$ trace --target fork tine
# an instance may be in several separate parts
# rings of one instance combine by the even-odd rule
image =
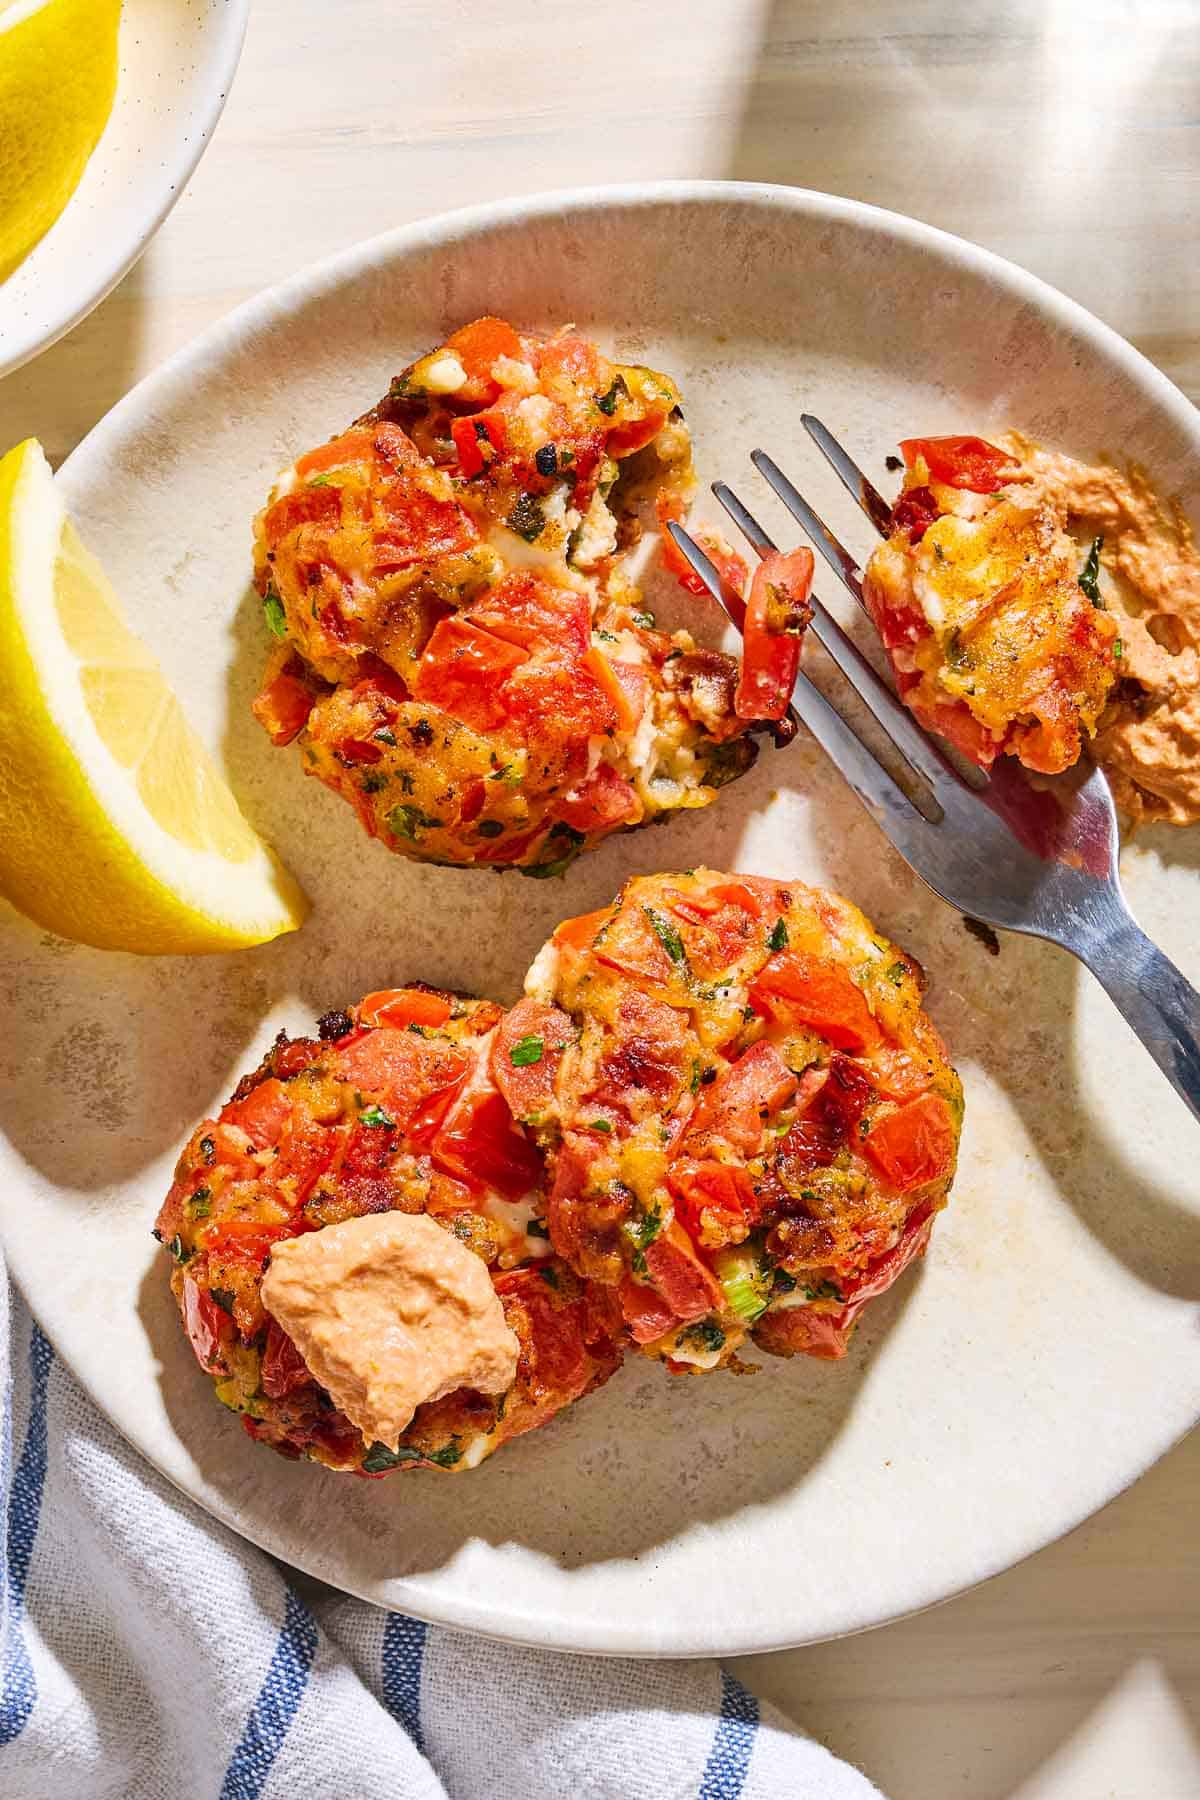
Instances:
[[[891,530],[891,507],[820,419],[810,414],[801,414],[801,423],[847,489],[858,503],[881,537],[889,537]]]
[[[814,593],[811,630],[915,773],[924,778],[936,793],[957,778],[856,644],[829,613]],[[723,481],[712,485],[714,495],[760,556],[768,555],[777,547],[733,490]]]
[[[932,827],[822,693],[801,672],[794,687],[791,716],[798,715],[864,805],[906,858],[919,854],[919,836]],[[668,527],[676,544],[713,597],[726,606],[720,575],[709,558],[682,527],[671,521]],[[740,502],[736,502],[739,516],[743,513],[753,528],[753,537],[768,546],[771,540]]]
[[[865,608],[862,571],[851,554],[832,533],[819,516],[767,454],[760,449],[751,451],[751,460],[779,498],[800,524],[854,598]]]

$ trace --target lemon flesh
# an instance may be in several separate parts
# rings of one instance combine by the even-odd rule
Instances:
[[[223,951],[269,940],[300,925],[308,908],[299,888],[247,822],[152,656],[128,627],[100,564],[82,543],[68,517],[41,447],[30,439],[0,460],[0,891],[25,914],[55,934],[100,947],[157,954]]]
[[[19,0],[7,6],[0,1],[0,282],[13,271],[59,216],[74,191],[111,113],[117,80],[117,42],[121,0]]]

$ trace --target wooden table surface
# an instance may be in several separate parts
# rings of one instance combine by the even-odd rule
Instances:
[[[0,384],[0,449],[34,432],[58,460],[150,367],[244,297],[312,260],[391,226],[467,202],[569,185],[668,176],[707,176],[787,182],[870,200],[938,224],[1002,252],[1058,285],[1125,334],[1194,397],[1200,396],[1200,7],[1195,0],[830,0],[610,0],[568,10],[520,0],[493,9],[452,0],[255,0],[245,54],[227,111],[186,194],[137,269],[93,316],[51,351]],[[749,1661],[739,1671],[898,1800],[1190,1800],[1200,1797],[1200,1434],[1196,1434],[1100,1516],[1016,1570],[940,1609],[857,1639]]]

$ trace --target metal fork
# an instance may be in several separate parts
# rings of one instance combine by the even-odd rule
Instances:
[[[915,804],[816,686],[801,672],[792,697],[794,709],[906,862],[937,895],[976,921],[1055,942],[1073,953],[1090,969],[1192,1112],[1200,1121],[1200,994],[1137,926],[1120,889],[1118,822],[1108,785],[1098,767],[1074,785],[1065,778],[1035,787],[1012,757],[999,758],[988,776],[974,770],[969,784],[934,737],[926,734],[850,638],[814,596],[811,629],[921,783]],[[756,449],[752,462],[854,597],[863,603],[863,574],[860,566],[769,456]],[[888,534],[889,505],[819,420],[804,414],[804,426],[880,535]],[[671,524],[672,537],[708,590],[741,630],[740,609],[724,591],[717,569],[683,528]],[[776,546],[728,484],[716,482],[712,492],[761,558]]]

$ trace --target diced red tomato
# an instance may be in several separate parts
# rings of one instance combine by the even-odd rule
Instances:
[[[797,1020],[822,1034],[836,1048],[852,1051],[862,1050],[879,1039],[880,1032],[861,991],[842,967],[799,952],[785,951],[772,955],[749,988],[750,1003],[758,1012]]]
[[[504,356],[518,361],[524,356],[518,334],[508,322],[492,316],[486,316],[456,330],[446,341],[446,346],[456,354],[468,376],[468,384],[456,392],[455,399],[463,403],[488,404],[499,394],[499,384],[494,381],[491,371],[497,359]]]
[[[711,898],[715,901],[736,905],[755,919],[762,918],[763,903],[760,897],[751,886],[745,883],[732,883],[719,886],[710,890]],[[772,895],[772,903],[777,911],[779,906]]]
[[[478,539],[477,529],[468,514],[455,501],[436,498],[415,475],[404,473],[379,488],[376,495],[375,570],[385,572],[469,549]]]
[[[511,571],[469,607],[463,616],[472,624],[528,652],[545,645],[570,658],[582,657],[589,647],[591,624],[590,604],[587,595],[552,582],[532,570]]]
[[[586,834],[610,830],[641,817],[642,805],[633,786],[607,762],[601,762],[591,776],[582,784],[570,790],[556,808],[556,818],[575,830]]]
[[[569,335],[554,339],[541,346],[536,355],[536,366],[545,383],[553,388],[556,377],[563,379],[574,388],[581,388],[598,396],[607,392],[612,383],[612,368],[593,343],[579,336]]]
[[[490,1064],[492,1077],[515,1117],[522,1120],[547,1113],[553,1104],[555,1080],[564,1051],[577,1035],[569,1018],[559,1007],[530,998],[523,998],[505,1015],[492,1041]],[[529,1060],[534,1049],[538,1055]],[[516,1050],[519,1060],[512,1060]]]
[[[372,428],[360,428],[353,429],[306,453],[295,464],[296,475],[302,480],[307,480],[316,475],[335,469],[373,462],[376,439]]]
[[[237,1126],[247,1134],[256,1149],[262,1149],[277,1143],[286,1122],[291,1116],[291,1103],[284,1085],[276,1079],[269,1078],[257,1084],[242,1100],[227,1103],[220,1115],[221,1123]]]
[[[528,743],[556,743],[574,752],[577,761],[586,760],[587,738],[612,734],[617,726],[616,706],[584,662],[563,662],[540,656],[526,662],[514,672],[504,697],[509,712],[521,725]]]
[[[672,402],[666,401],[646,406],[641,416],[617,421],[607,434],[606,447],[610,454],[617,458],[626,457],[645,447],[660,433],[669,418]]]
[[[656,514],[661,535],[660,552],[664,566],[690,594],[702,595],[707,592],[704,582],[693,570],[667,529],[668,523],[683,523],[688,509],[682,498],[676,494],[660,493],[656,499]],[[728,594],[740,612],[748,573],[746,563],[719,535],[703,527],[689,528],[689,533],[704,551],[721,576]]]
[[[799,1082],[773,1045],[763,1040],[750,1047],[736,1061],[728,1065],[713,1083],[700,1089],[681,1147],[686,1155],[690,1146],[718,1137],[748,1158],[760,1153],[766,1124],[796,1095]]]
[[[336,743],[336,751],[343,761],[368,766],[376,765],[382,759],[383,751],[381,746],[369,740],[343,738]]]
[[[623,1317],[635,1342],[645,1344],[659,1338],[676,1323],[676,1317],[670,1306],[647,1284],[626,1276],[619,1290]]]
[[[303,679],[285,669],[266,684],[252,702],[252,713],[269,735],[274,746],[284,746],[294,741],[306,724],[314,702],[314,692]]]
[[[484,733],[498,728],[506,719],[506,709],[498,690],[526,658],[526,653],[456,616],[442,619],[434,629],[419,666],[414,687],[415,698],[438,706]]]
[[[553,940],[556,945],[581,952],[590,949],[598,933],[613,916],[613,908],[605,907],[590,913],[570,918],[560,923],[553,935]]]
[[[294,1236],[306,1228],[302,1215],[298,1221],[270,1224],[244,1218],[228,1218],[204,1227],[203,1244],[210,1257],[244,1262],[259,1268],[275,1243]]]
[[[626,906],[615,912],[602,942],[595,950],[596,957],[606,965],[645,983],[658,987],[671,986],[677,967],[643,908]]]
[[[937,1094],[927,1094],[875,1119],[863,1145],[864,1150],[892,1188],[901,1193],[943,1178],[954,1164],[956,1136],[948,1107]]]
[[[301,526],[318,525],[328,529],[340,524],[342,503],[339,489],[335,485],[295,488],[268,507],[263,519],[263,535],[268,544],[275,545]]]
[[[701,1260],[681,1226],[673,1222],[644,1251],[649,1278],[680,1321],[689,1322],[704,1316],[720,1304],[721,1290],[713,1274]]]
[[[578,1396],[587,1385],[590,1373],[584,1350],[586,1311],[582,1299],[561,1304],[536,1269],[519,1269],[499,1275],[494,1284],[508,1322],[520,1341],[519,1375],[533,1403],[561,1405]]]
[[[668,1182],[676,1204],[676,1214],[692,1239],[711,1245],[741,1240],[758,1217],[759,1208],[750,1177],[743,1167],[714,1160],[701,1160],[684,1156],[672,1163],[668,1173]]]
[[[624,1109],[643,1101],[646,1093],[653,1095],[663,1112],[670,1112],[685,1089],[691,1072],[691,1040],[689,1027],[678,1010],[632,988],[621,997],[608,1048],[599,1069],[593,1095],[602,1104]]]
[[[200,1366],[210,1372],[220,1363],[222,1351],[222,1339],[228,1340],[233,1336],[234,1327],[229,1317],[213,1300],[208,1290],[201,1288],[191,1276],[185,1276],[183,1284],[183,1318],[186,1331]]]
[[[592,648],[587,652],[585,660],[588,668],[613,706],[617,730],[630,733],[636,729],[644,710],[647,680],[643,671],[635,665],[617,661],[612,662],[599,650]]]
[[[814,557],[806,547],[785,554],[770,552],[755,569],[746,611],[740,678],[735,698],[735,710],[739,718],[776,720],[785,717],[798,672],[803,634],[813,614],[809,598],[814,574]]]
[[[755,1328],[755,1342],[769,1353],[786,1356],[801,1354],[824,1360],[840,1360],[847,1354],[851,1333],[841,1312],[833,1313],[820,1311],[810,1305],[777,1311],[769,1311],[761,1317]]]
[[[298,1389],[311,1383],[313,1379],[294,1342],[273,1317],[268,1320],[267,1341],[262,1360],[260,1382],[263,1392],[270,1398],[279,1399]]]
[[[465,478],[472,478],[504,455],[507,439],[503,415],[496,410],[488,410],[453,420],[451,427],[451,434],[458,453],[458,472]]]
[[[1003,473],[1014,468],[1012,456],[979,437],[950,435],[932,438],[917,438],[901,441],[899,447],[908,468],[913,469],[920,457],[924,458],[931,479],[956,488],[989,494],[1004,485],[1012,477]]]
[[[336,1048],[330,1060],[335,1073],[378,1101],[401,1129],[407,1129],[425,1103],[453,1092],[470,1068],[470,1057],[461,1049],[439,1039],[426,1039],[405,1029],[383,1026]]]
[[[941,516],[941,510],[935,497],[928,485],[903,490],[892,508],[891,521],[891,532],[905,532],[913,544],[920,542],[928,528]]]
[[[409,697],[407,687],[400,673],[372,653],[364,653],[357,660],[358,679],[351,690],[351,695],[355,700],[369,698],[380,704],[385,712],[391,714],[392,706],[403,704]]]
[[[503,1095],[495,1091],[466,1093],[451,1110],[430,1148],[434,1160],[444,1169],[477,1190],[489,1186],[509,1198],[519,1198],[540,1186],[541,1160],[533,1144],[518,1131]]]
[[[377,454],[396,469],[419,466],[423,460],[420,451],[399,425],[389,421],[381,421],[376,425],[374,435],[374,446]]]
[[[312,1121],[299,1125],[294,1121],[284,1133],[277,1156],[266,1172],[276,1189],[286,1180],[294,1183],[294,1198],[297,1205],[302,1204],[320,1177],[333,1162],[341,1142],[341,1129]]]
[[[802,1174],[815,1167],[827,1166],[850,1137],[867,1107],[877,1096],[873,1085],[856,1065],[843,1056],[835,1055],[826,1070],[805,1073],[797,1098],[799,1108],[803,1108],[781,1146],[781,1156],[794,1175]]]
[[[384,1025],[402,1029],[412,1025],[437,1028],[451,1017],[452,1003],[444,994],[419,988],[406,988],[375,992],[365,997],[357,1009],[359,1023],[370,1026]]]

